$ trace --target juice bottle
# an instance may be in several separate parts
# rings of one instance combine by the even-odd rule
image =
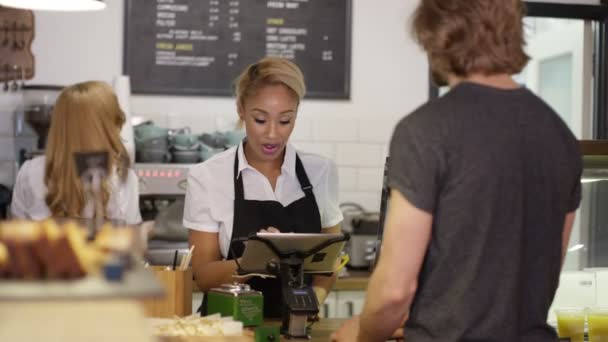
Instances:
[[[588,314],[589,342],[608,342],[608,308],[606,309],[589,309]]]
[[[585,312],[582,310],[574,309],[572,310],[557,310],[558,333],[560,338],[570,338],[572,342],[584,342]]]

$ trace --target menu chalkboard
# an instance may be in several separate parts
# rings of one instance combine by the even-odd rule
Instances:
[[[308,98],[350,98],[351,0],[126,0],[124,71],[131,79],[131,88],[134,93],[151,94],[204,95],[232,95],[234,80],[246,66],[265,56],[274,56],[287,58],[299,65],[305,75]]]

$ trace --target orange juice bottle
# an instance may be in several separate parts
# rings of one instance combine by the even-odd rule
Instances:
[[[590,309],[588,312],[589,342],[608,342],[608,308],[606,309]]]
[[[585,312],[582,310],[575,309],[571,310],[556,310],[557,317],[558,329],[558,333],[560,338],[570,338],[572,342],[584,342]]]

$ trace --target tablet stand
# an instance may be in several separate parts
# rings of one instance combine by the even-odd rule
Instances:
[[[284,307],[282,320],[281,331],[287,338],[305,338],[310,339],[307,330],[307,321],[309,316],[318,314],[319,310],[316,296],[311,286],[307,286],[304,282],[304,260],[309,257],[321,251],[330,245],[348,240],[347,236],[338,237],[327,240],[308,250],[293,250],[281,251],[270,239],[254,235],[246,239],[239,239],[234,241],[259,241],[263,243],[278,257],[280,261],[278,265],[270,260],[267,263],[267,269],[268,273],[279,277],[282,285]],[[238,266],[237,273],[242,274],[250,273],[237,264]],[[333,272],[334,269],[321,271],[318,273]]]

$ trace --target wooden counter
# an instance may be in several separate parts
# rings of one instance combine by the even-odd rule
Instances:
[[[343,319],[321,319],[320,321],[315,323],[312,327],[310,340],[288,339],[282,336],[281,341],[304,341],[321,342],[319,341],[327,342],[332,332],[337,330],[345,320]],[[226,341],[235,342],[251,342],[255,340],[252,331],[247,331],[246,336],[240,337],[161,337],[159,341],[166,342],[228,342]],[[274,321],[265,324],[274,325],[280,325],[280,322]]]
[[[348,270],[348,276],[339,278],[337,279],[333,289],[335,291],[366,291],[369,279],[370,273],[367,271],[362,271]]]

